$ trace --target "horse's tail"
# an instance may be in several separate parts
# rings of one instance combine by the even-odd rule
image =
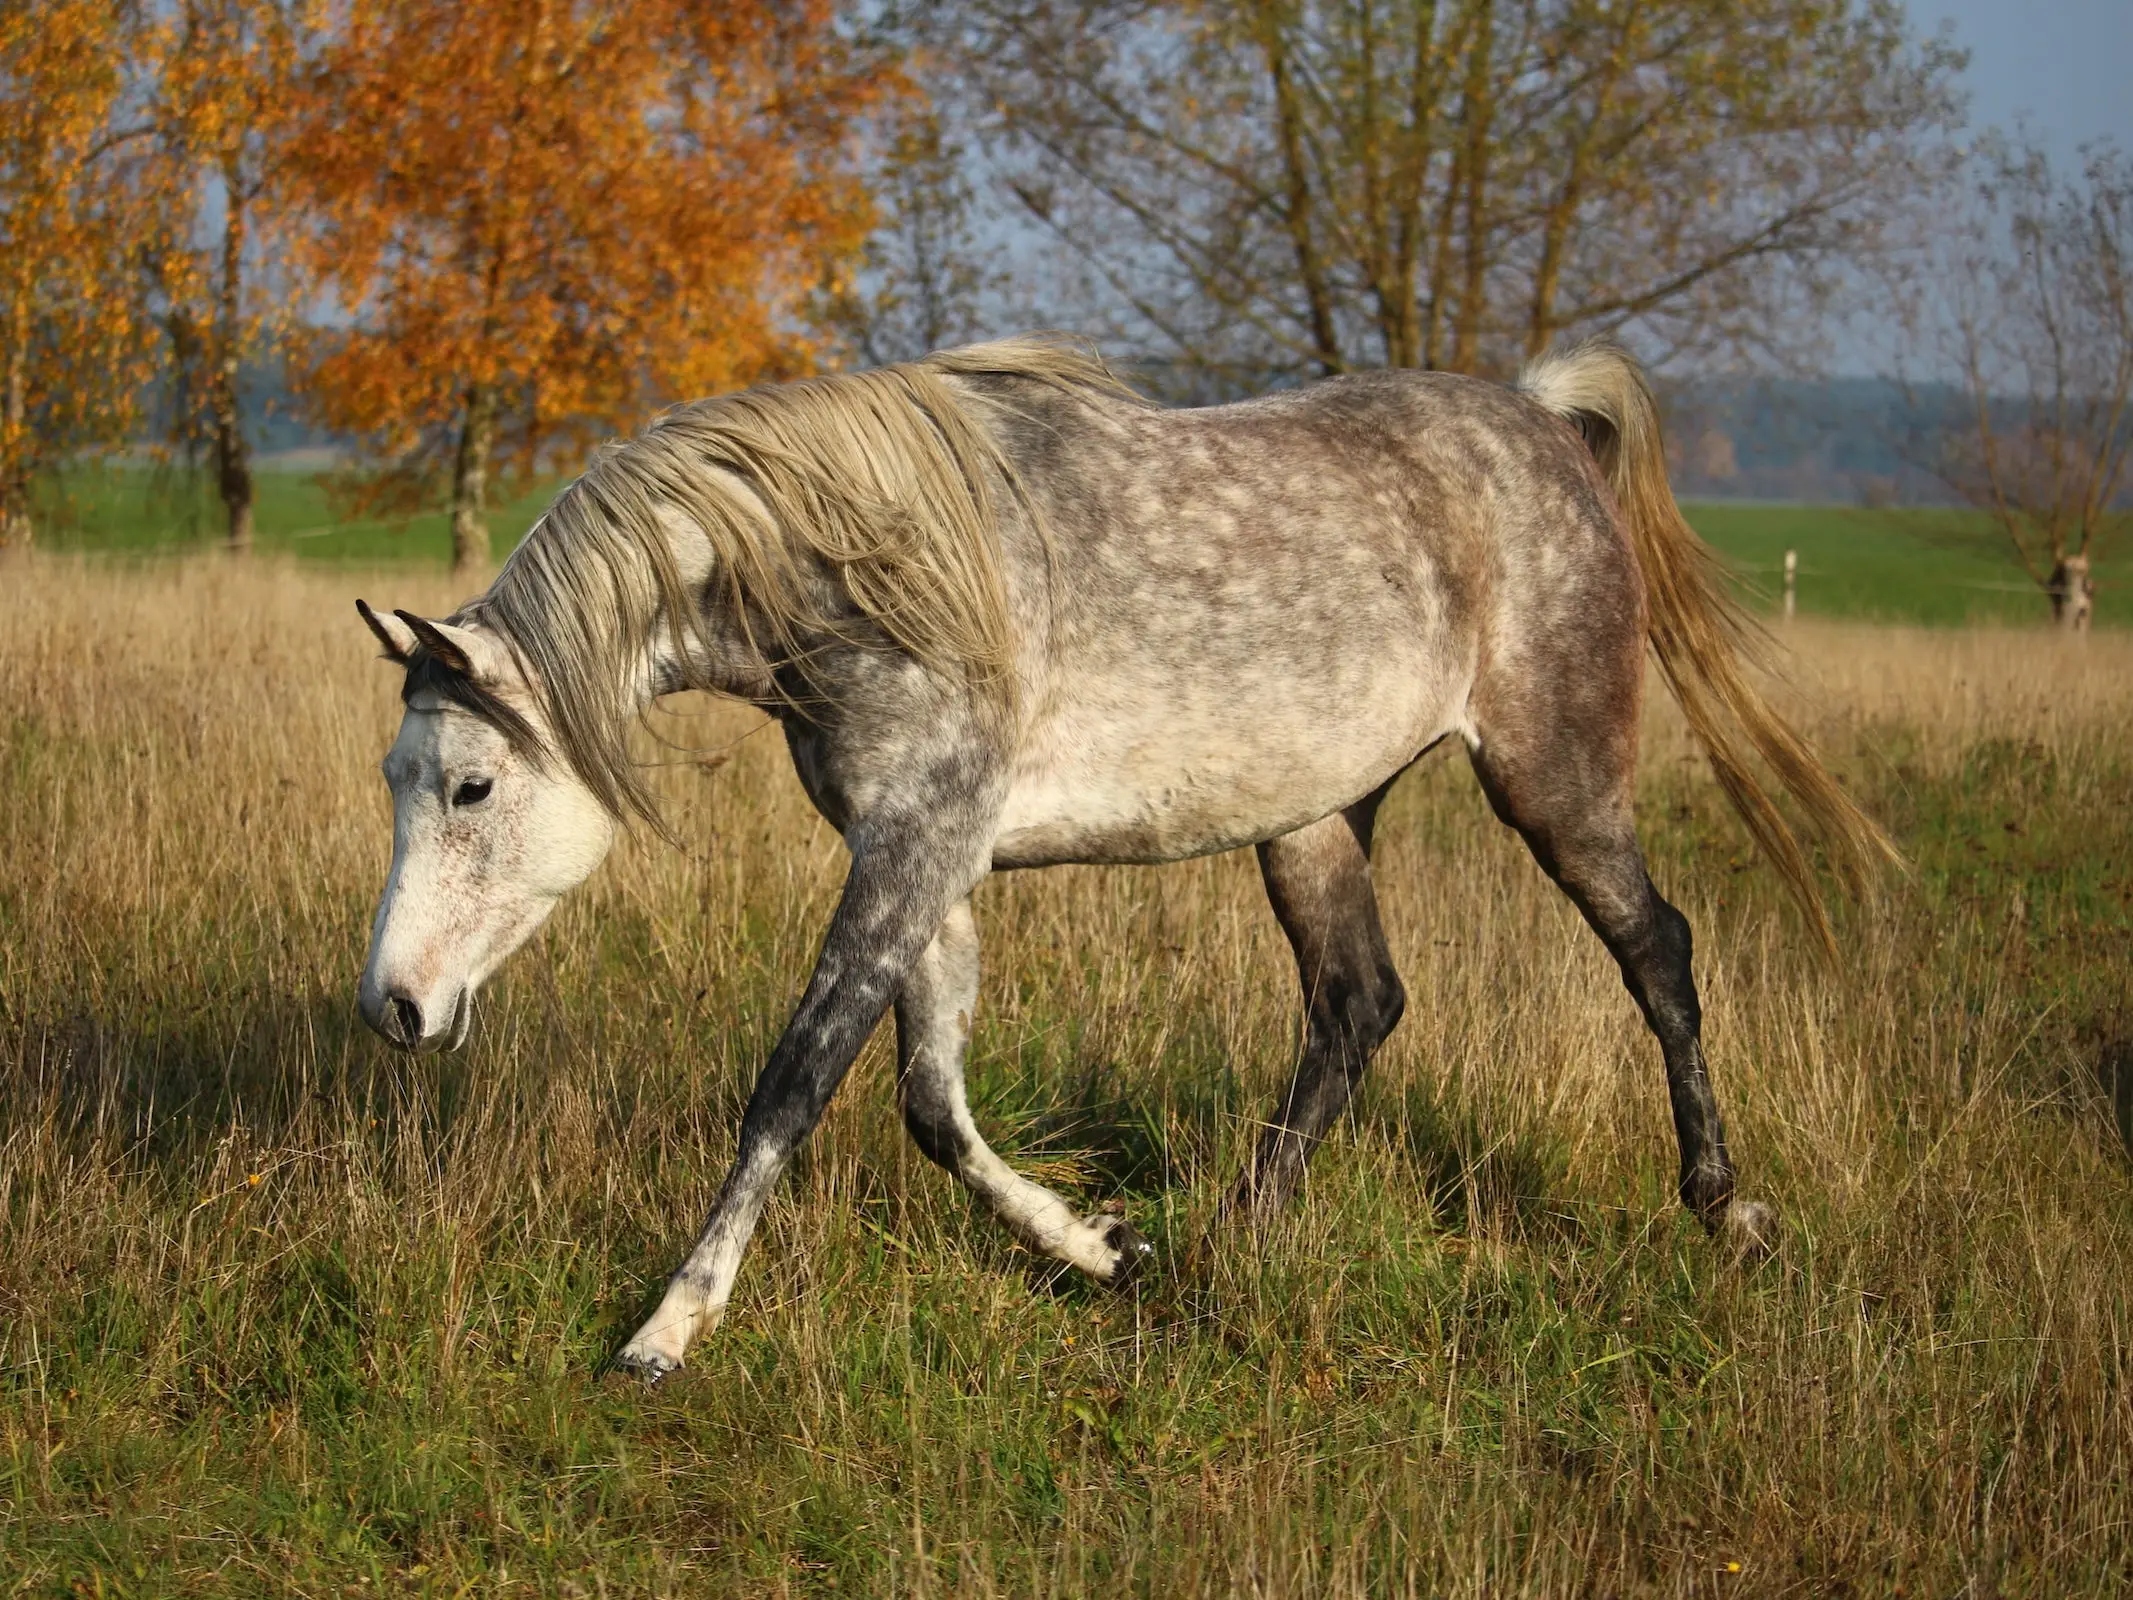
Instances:
[[[1804,739],[1781,718],[1749,678],[1748,661],[1762,635],[1726,592],[1716,556],[1684,521],[1667,480],[1658,408],[1641,368],[1616,342],[1601,338],[1528,363],[1517,387],[1579,428],[1600,464],[1626,519],[1646,588],[1648,637],[1662,675],[1707,754],[1719,784],[1829,951],[1836,945],[1814,873],[1797,838],[1758,780],[1750,754],[1758,755],[1796,801],[1846,885],[1856,890],[1901,856],[1881,828],[1850,799]]]

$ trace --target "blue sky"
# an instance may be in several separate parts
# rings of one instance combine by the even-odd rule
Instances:
[[[2076,149],[2084,140],[2109,135],[2133,151],[2133,0],[1910,0],[1909,10],[1919,31],[1931,32],[1945,23],[1952,25],[1956,42],[1970,51],[1971,126],[2011,128],[2023,117],[2057,163],[2071,166]]]

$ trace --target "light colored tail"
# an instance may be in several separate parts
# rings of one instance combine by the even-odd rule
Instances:
[[[1660,671],[1708,756],[1721,788],[1830,952],[1835,940],[1814,872],[1800,843],[1758,780],[1751,755],[1758,756],[1796,800],[1841,878],[1856,892],[1901,856],[1881,828],[1848,797],[1803,738],[1778,715],[1751,680],[1747,667],[1761,634],[1725,591],[1717,558],[1683,519],[1668,483],[1657,403],[1641,368],[1616,342],[1602,338],[1538,358],[1521,372],[1518,389],[1579,427],[1605,474],[1629,526],[1647,592],[1647,632]]]

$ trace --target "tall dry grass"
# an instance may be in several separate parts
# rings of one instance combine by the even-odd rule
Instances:
[[[1293,1218],[1262,1239],[1206,1233],[1215,1199],[1276,1091],[1296,1035],[1293,977],[1247,854],[1153,870],[1068,870],[996,879],[979,898],[988,974],[971,1075],[982,1124],[1031,1171],[1127,1205],[1165,1252],[1137,1298],[1097,1294],[1031,1263],[906,1145],[877,1037],[764,1225],[730,1318],[684,1377],[650,1394],[598,1374],[709,1206],[750,1081],[799,988],[841,874],[841,847],[799,796],[777,735],[747,711],[700,704],[660,718],[645,748],[686,848],[631,842],[485,997],[466,1053],[394,1058],[355,1022],[352,989],[390,841],[379,759],[398,708],[351,598],[444,609],[436,579],[210,563],[127,570],[44,559],[0,570],[0,1567],[26,1592],[877,1593],[1154,1594],[2122,1593],[2133,1572],[2133,1200],[2111,1100],[2133,1093],[2127,938],[2133,915],[2133,640],[1799,627],[1788,636],[1813,730],[1915,862],[1881,905],[1840,914],[1845,959],[1819,964],[1665,707],[1652,712],[1641,804],[1656,877],[1695,922],[1709,1043],[1745,1185],[1786,1212],[1785,1252],[1752,1276],[1727,1271],[1671,1201],[1673,1153],[1658,1058],[1601,949],[1484,807],[1461,761],[1433,761],[1400,788],[1381,826],[1380,885],[1410,1009]]]

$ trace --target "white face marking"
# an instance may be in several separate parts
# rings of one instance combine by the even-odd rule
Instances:
[[[365,1019],[394,1043],[424,1051],[461,1044],[471,1019],[472,996],[480,984],[539,927],[560,897],[589,877],[611,846],[615,822],[588,790],[557,765],[545,767],[514,750],[500,731],[460,708],[421,694],[409,707],[383,769],[394,799],[394,852],[390,874],[377,912],[359,999]]]

